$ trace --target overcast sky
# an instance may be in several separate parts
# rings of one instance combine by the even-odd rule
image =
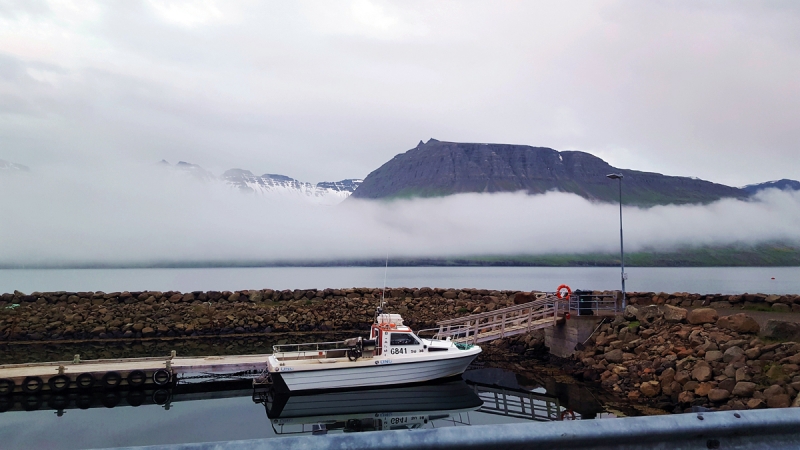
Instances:
[[[191,161],[217,173],[232,167],[289,175],[310,182],[363,176],[422,139],[523,144],[589,151],[620,167],[699,177],[733,186],[800,175],[800,1],[750,2],[658,2],[366,1],[134,1],[96,2],[0,0],[0,159],[37,167],[115,162],[147,164],[163,159]]]

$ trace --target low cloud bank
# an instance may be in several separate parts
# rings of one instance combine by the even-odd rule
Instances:
[[[0,266],[108,264],[139,264],[171,262],[230,262],[383,258],[388,250],[390,257],[434,257],[438,256],[610,252],[618,251],[618,205],[593,203],[575,195],[553,192],[532,197],[521,193],[487,194],[463,194],[440,198],[375,202],[351,199],[331,208],[309,205],[294,199],[246,195],[219,183],[207,183],[161,169],[106,168],[91,170],[44,169],[25,174],[0,177]],[[626,250],[665,249],[695,245],[753,244],[777,240],[800,242],[800,192],[766,190],[750,201],[723,200],[707,205],[661,206],[646,209],[624,208]]]

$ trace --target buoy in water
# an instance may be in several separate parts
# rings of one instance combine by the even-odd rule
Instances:
[[[775,277],[771,277],[771,280],[775,280]]]

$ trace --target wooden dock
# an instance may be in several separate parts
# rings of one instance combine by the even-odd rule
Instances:
[[[0,365],[0,395],[7,395],[16,392],[31,394],[43,391],[60,392],[72,389],[113,389],[123,386],[133,387],[148,386],[165,386],[173,384],[181,378],[206,374],[261,373],[266,367],[268,355],[246,355],[191,357],[178,357],[174,354],[168,357],[157,357],[93,360],[82,361],[77,354],[74,361]]]

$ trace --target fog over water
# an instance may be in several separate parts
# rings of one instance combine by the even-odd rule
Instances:
[[[67,170],[46,167],[21,175],[0,177],[0,208],[4,216],[0,226],[0,265],[138,264],[160,262],[201,262],[318,260],[367,258],[400,257],[438,257],[454,255],[523,254],[618,251],[618,204],[593,203],[576,195],[554,192],[533,196],[524,193],[462,194],[447,197],[380,202],[349,199],[336,206],[311,205],[297,199],[244,194],[218,181],[207,182],[160,168],[108,166]],[[626,207],[624,211],[626,249],[632,251],[653,248],[664,250],[687,245],[750,243],[777,240],[800,241],[800,192],[766,191],[751,200],[721,200],[707,205],[659,206],[646,209]]]

